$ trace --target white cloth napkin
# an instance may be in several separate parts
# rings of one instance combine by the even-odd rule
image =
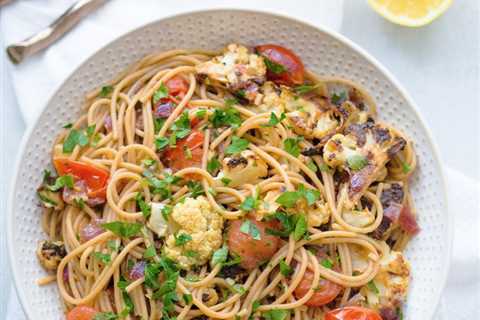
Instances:
[[[29,125],[54,91],[76,67],[97,49],[120,35],[148,22],[170,15],[199,9],[232,7],[261,10],[286,14],[314,24],[320,24],[337,31],[341,28],[343,0],[328,1],[308,0],[254,0],[232,1],[210,0],[197,1],[191,0],[147,0],[139,1],[115,0],[108,3],[102,8],[88,17],[65,37],[44,52],[28,60],[19,66],[9,66],[14,88],[24,118]],[[471,221],[479,210],[478,201],[478,183],[455,170],[447,169],[447,177],[450,199],[450,210],[455,213],[455,243],[453,252],[452,271],[436,319],[474,319],[476,314],[474,307],[479,300],[479,242],[477,238],[472,244],[472,235],[476,234],[479,226],[477,221]],[[0,17],[1,29],[6,43],[15,42],[26,37],[47,25],[73,3],[73,0],[32,0],[18,2],[2,9]],[[7,319],[25,319],[15,294],[11,294],[7,310]]]

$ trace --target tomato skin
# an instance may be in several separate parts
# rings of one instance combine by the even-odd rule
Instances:
[[[362,307],[350,306],[348,307],[344,307],[329,311],[325,316],[325,320],[382,320],[381,316],[373,310]]]
[[[204,136],[203,132],[194,130],[185,138],[178,140],[175,147],[168,147],[163,154],[163,156],[168,162],[171,169],[175,172],[185,168],[192,167],[199,167],[203,156],[203,148]],[[190,149],[192,157],[187,160],[184,150],[185,146]]]
[[[299,85],[304,83],[304,74],[305,72],[303,63],[300,58],[287,48],[278,45],[270,44],[266,44],[255,47],[256,52],[274,62],[283,66],[286,70],[285,72],[277,73],[267,70],[267,78],[278,84],[289,85]]]
[[[314,291],[314,293],[310,299],[304,304],[312,307],[318,307],[329,303],[335,299],[341,291],[342,287],[326,279],[320,278],[318,289]],[[302,298],[308,291],[314,278],[314,273],[307,269],[302,279],[299,284],[294,291],[295,297],[298,299]]]
[[[79,180],[83,180],[87,184],[88,192],[89,197],[94,197],[105,198],[106,185],[109,177],[109,173],[102,169],[95,167],[91,165],[76,161],[71,160],[66,158],[57,158],[53,160],[56,170],[59,175],[65,175],[70,174]]]
[[[98,312],[98,311],[93,308],[86,306],[84,306],[80,305],[75,307],[69,312],[68,313],[66,319],[69,320],[93,320],[93,319]]]
[[[248,218],[241,220],[236,220],[231,223],[228,230],[227,237],[228,246],[231,252],[241,257],[240,265],[247,270],[251,270],[257,267],[261,263],[271,258],[277,251],[280,244],[280,238],[266,233],[266,229],[277,229],[277,223],[273,221],[258,221],[252,218]],[[250,220],[251,223],[255,224],[260,232],[261,240],[256,240],[249,234],[243,233],[240,229],[242,225],[246,220]]]
[[[181,96],[185,95],[188,90],[189,87],[187,81],[183,78],[179,76],[175,76],[166,81],[165,85],[168,89],[169,95],[174,96]]]

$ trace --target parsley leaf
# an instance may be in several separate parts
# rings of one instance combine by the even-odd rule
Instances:
[[[113,91],[113,86],[109,85],[105,86],[102,86],[102,87],[99,94],[100,97],[105,98],[109,96]]]
[[[338,94],[337,93],[333,93],[331,96],[331,102],[336,105],[340,105],[348,99],[347,95],[345,91],[343,91]]]
[[[282,230],[275,230],[267,228],[266,233],[277,236],[284,237],[288,237],[290,233],[294,231],[297,218],[297,216],[295,215],[287,215],[286,213],[282,212],[277,212],[272,216],[278,220],[279,220],[282,226]]]
[[[139,191],[136,196],[135,198],[137,206],[140,208],[145,219],[148,219],[151,213],[151,207],[145,201],[141,193]]]
[[[279,264],[280,273],[285,276],[289,276],[293,271],[293,269],[283,260],[281,260]]]
[[[333,262],[328,258],[326,258],[322,260],[320,264],[324,267],[330,269],[334,268],[333,267]]]
[[[74,129],[72,129],[67,137],[64,141],[63,146],[63,153],[71,153],[75,147],[77,145],[82,146],[82,147],[87,145],[88,143],[88,139],[86,135],[81,131]]]
[[[91,138],[94,135],[96,127],[96,124],[94,124],[92,125],[87,127],[86,130],[87,137]]]
[[[410,172],[411,170],[411,168],[409,164],[405,162],[402,161],[401,166],[402,164],[402,170],[404,174],[405,172],[405,174]]]
[[[175,236],[175,245],[178,246],[182,246],[186,244],[188,242],[192,240],[192,237],[188,234],[184,233],[178,234],[180,235]]]
[[[221,167],[221,163],[219,162],[218,158],[214,156],[214,157],[209,160],[207,164],[207,170],[210,174],[214,174],[216,170],[220,168]]]
[[[231,144],[225,149],[225,153],[228,154],[235,154],[245,150],[249,145],[249,141],[233,135]]]
[[[54,192],[59,190],[63,187],[66,187],[72,189],[74,186],[74,180],[72,176],[70,175],[65,175],[56,178],[54,185],[48,186],[47,187],[49,190]]]
[[[214,252],[211,259],[210,264],[213,268],[217,264],[226,262],[228,255],[228,247],[225,245],[222,246],[222,247]]]
[[[264,56],[263,55],[265,64],[268,70],[275,74],[280,74],[286,71],[288,70],[283,65],[273,61],[268,58]]]
[[[105,265],[109,264],[111,261],[111,256],[108,254],[107,254],[100,252],[94,252],[93,254],[96,259],[100,261]]]
[[[156,254],[156,250],[154,246],[152,245],[148,246],[144,252],[143,257],[149,259],[147,258],[151,258],[155,256]]]
[[[245,220],[240,227],[240,231],[243,233],[250,235],[253,239],[257,240],[261,240],[261,236],[260,231],[255,223],[250,220]]]
[[[190,192],[190,196],[194,198],[196,198],[201,195],[205,195],[203,194],[205,193],[203,187],[200,182],[196,181],[188,181],[187,184],[187,186]]]
[[[367,158],[362,155],[357,154],[355,155],[349,156],[347,159],[347,164],[352,170],[357,171],[358,171],[364,168],[368,163],[368,162]]]
[[[234,98],[227,98],[225,101],[225,107],[229,108],[234,107],[232,106],[239,103],[238,99]]]
[[[376,286],[373,280],[372,280],[367,283],[367,287],[370,288],[368,289],[377,295],[379,294],[379,290]]]
[[[142,228],[142,224],[138,223],[130,223],[119,221],[114,221],[107,223],[101,224],[102,227],[112,232],[118,236],[126,238],[129,238],[138,234]]]
[[[102,313],[97,313],[93,318],[93,320],[116,320],[118,319],[118,315],[117,315],[112,312],[100,312]]]
[[[242,122],[239,111],[230,107],[225,108],[227,109],[215,109],[213,115],[209,120],[215,129],[217,128],[225,126],[234,128],[238,128]]]
[[[68,123],[64,125],[63,128],[68,129],[69,129],[73,127],[73,124],[72,123]]]
[[[307,230],[307,226],[308,227],[306,218],[303,214],[299,216],[296,222],[294,233],[294,239],[297,241],[301,239],[303,237]]]
[[[154,94],[153,97],[153,102],[154,104],[158,102],[160,99],[168,97],[169,92],[167,87],[162,83],[161,85]]]
[[[205,109],[200,109],[195,112],[195,117],[199,119],[203,119],[206,115],[207,114],[207,110]]]
[[[224,178],[226,177],[222,178],[221,177],[221,182],[222,182],[224,186],[228,186],[229,184],[232,180],[228,178]]]
[[[300,150],[299,141],[303,140],[302,139],[301,137],[296,137],[298,138],[288,138],[284,140],[284,149],[290,154],[295,157],[298,157],[300,154],[301,148]]]
[[[255,300],[252,304],[252,313],[255,313],[260,306],[260,302],[257,300]]]
[[[318,170],[316,164],[314,162],[310,160],[311,161],[308,161],[306,165],[307,165],[308,168],[314,172],[317,172]]]
[[[255,198],[251,196],[249,196],[241,203],[240,208],[241,210],[246,211],[251,211],[257,208],[259,204],[259,201]]]
[[[192,304],[193,300],[192,295],[190,294],[183,294],[183,298],[185,305],[187,305]]]
[[[156,150],[158,151],[163,149],[169,145],[169,139],[165,137],[158,137],[160,138],[156,138],[155,141]]]
[[[263,313],[262,315],[265,320],[286,320],[290,312],[289,310],[281,309],[272,309]]]
[[[293,207],[296,203],[302,196],[299,192],[295,191],[289,191],[281,194],[276,200],[277,203],[287,208],[289,208]]]
[[[262,126],[267,127],[273,127],[275,126],[285,119],[286,117],[285,113],[282,112],[280,116],[281,117],[277,117],[277,115],[273,112],[271,112],[270,118],[268,123]]]

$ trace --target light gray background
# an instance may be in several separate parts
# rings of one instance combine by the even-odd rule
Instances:
[[[419,29],[404,28],[391,24],[380,17],[369,8],[363,0],[345,0],[343,22],[341,33],[360,45],[375,57],[395,75],[414,98],[440,149],[441,157],[446,165],[478,180],[479,176],[479,131],[478,126],[480,122],[479,105],[479,5],[477,0],[457,0],[445,15],[430,25]],[[20,140],[25,128],[9,83],[6,58],[2,49],[0,55],[0,117],[1,149],[0,224],[4,226],[7,185],[14,167],[14,163]],[[5,240],[1,231],[0,243],[0,318],[4,317],[11,284],[5,252]],[[0,26],[0,45],[4,48],[2,33]]]

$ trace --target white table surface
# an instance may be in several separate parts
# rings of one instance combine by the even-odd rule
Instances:
[[[343,23],[341,33],[360,45],[374,56],[390,70],[400,81],[418,104],[420,111],[430,128],[439,147],[441,156],[445,164],[460,171],[473,178],[479,179],[479,152],[480,142],[478,125],[480,121],[479,100],[479,42],[480,38],[479,25],[479,0],[457,0],[445,15],[430,25],[419,29],[412,29],[396,26],[382,19],[369,8],[364,0],[345,0]],[[7,185],[14,166],[15,158],[25,126],[16,105],[6,70],[6,60],[0,22],[0,42],[2,49],[0,55],[0,147],[2,151],[0,158],[1,170],[0,201],[0,225],[4,226]],[[11,281],[8,271],[5,243],[2,230],[0,238],[0,300],[0,318],[4,319]]]

